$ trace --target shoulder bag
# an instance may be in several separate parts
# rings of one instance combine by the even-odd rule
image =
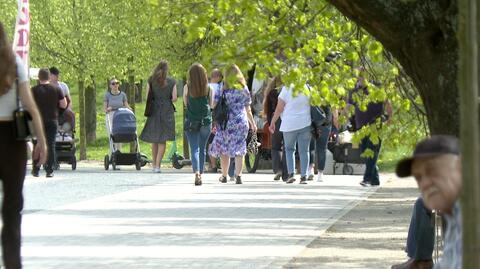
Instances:
[[[17,141],[27,141],[31,139],[33,135],[32,128],[31,130],[32,122],[31,124],[32,118],[28,111],[24,109],[20,102],[18,91],[19,91],[18,76],[17,73],[15,96],[16,94],[17,109],[13,112],[14,130],[14,135]]]

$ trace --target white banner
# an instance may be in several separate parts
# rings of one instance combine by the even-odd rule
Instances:
[[[21,58],[23,59],[26,70],[26,74],[29,74],[28,69],[29,71],[29,48],[30,26],[29,1],[30,0],[18,0],[18,12],[15,29],[13,47],[14,52]]]

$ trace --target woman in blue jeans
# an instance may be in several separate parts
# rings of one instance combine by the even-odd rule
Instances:
[[[206,154],[206,146],[208,138],[211,132],[212,123],[211,106],[213,102],[213,95],[209,86],[208,87],[207,73],[206,69],[201,64],[195,63],[189,69],[187,83],[184,88],[183,98],[186,109],[186,118],[184,128],[191,151],[192,166],[195,177],[194,184],[197,186],[202,185],[202,175],[204,171],[204,165]]]
[[[281,114],[281,121],[280,131],[283,132],[284,144],[286,155],[287,170],[289,175],[286,183],[292,183],[296,180],[294,176],[295,162],[295,155],[296,145],[298,142],[298,149],[300,160],[300,169],[301,173],[300,184],[307,184],[307,171],[309,164],[309,146],[311,138],[310,98],[302,93],[299,93],[295,96],[293,96],[293,88],[284,86],[281,91],[278,97],[278,100],[269,130],[273,134],[275,131],[275,124]]]

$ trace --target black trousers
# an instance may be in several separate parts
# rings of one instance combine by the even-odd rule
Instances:
[[[22,193],[26,169],[27,154],[26,153],[26,143],[23,141],[16,141],[13,134],[13,126],[12,122],[0,122],[0,177],[3,187],[3,194],[2,217],[3,225],[1,233],[2,248],[3,260],[5,268],[10,269],[14,269],[21,268],[21,256],[20,252],[21,244],[21,213],[24,202]]]
[[[45,121],[43,122],[44,126],[44,130],[48,153],[47,157],[47,161],[44,167],[45,167],[45,171],[48,173],[52,173],[53,172],[53,168],[56,161],[55,148],[55,140],[57,132],[58,125],[58,121]],[[33,170],[37,172],[39,171],[40,167],[38,166],[36,161],[34,161],[33,164],[32,170]]]
[[[280,131],[281,119],[278,119],[275,126],[275,132],[271,136],[271,145],[272,166],[274,174],[282,173],[282,179],[288,178],[288,172],[286,167],[285,150],[283,146],[283,133]]]

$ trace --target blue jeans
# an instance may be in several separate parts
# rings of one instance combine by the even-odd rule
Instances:
[[[379,140],[379,143],[375,145],[370,139],[367,135],[366,137],[365,137],[361,140],[360,147],[362,153],[367,149],[368,149],[372,150],[374,154],[373,157],[370,157],[366,158],[366,168],[364,174],[363,180],[364,182],[368,182],[373,185],[378,185],[380,184],[378,171],[377,166],[376,164],[378,159],[381,146],[381,140]]]
[[[406,250],[408,257],[419,260],[424,260],[431,259],[434,247],[434,238],[435,228],[432,222],[432,215],[431,210],[427,209],[425,206],[422,198],[418,198],[414,206],[408,233]]]
[[[315,149],[317,165],[317,170],[322,171],[325,169],[326,157],[327,144],[331,129],[331,125],[327,125],[329,126],[322,126],[320,130],[321,130],[321,135],[317,138],[315,140]]]
[[[193,171],[194,173],[199,172],[202,174],[204,170],[204,165],[206,154],[206,146],[208,138],[211,132],[211,124],[200,127],[200,131],[194,132],[185,131],[190,146],[191,152],[191,158]]]
[[[295,164],[295,156],[296,144],[298,143],[300,162],[300,166],[301,176],[305,176],[309,165],[309,146],[311,138],[311,127],[307,125],[307,127],[297,130],[287,132],[283,132],[285,150],[286,152],[286,159],[288,174],[294,174]]]

